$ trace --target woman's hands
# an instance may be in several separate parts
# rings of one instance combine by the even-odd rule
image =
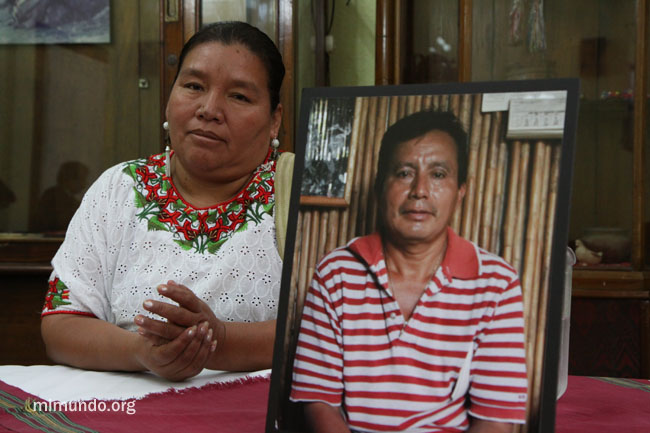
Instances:
[[[148,300],[144,302],[144,308],[153,313],[166,319],[166,322],[137,315],[134,321],[139,327],[138,333],[149,342],[135,354],[139,362],[146,368],[170,380],[182,380],[197,374],[206,367],[211,355],[215,352],[218,342],[225,340],[225,326],[214,314],[208,306],[186,287],[170,281],[166,284],[157,287],[160,294],[176,302],[178,306],[163,302]]]
[[[135,357],[144,368],[170,380],[179,381],[195,376],[203,370],[210,356],[215,350],[216,342],[212,340],[213,332],[204,321],[201,325],[189,327],[176,338],[170,341],[158,340],[158,344],[154,344],[149,340],[136,352]]]
[[[189,362],[190,356],[183,351],[193,348],[180,342],[171,346],[166,346],[181,338],[193,325],[200,331],[200,325],[207,322],[207,331],[212,330],[212,338],[214,346],[203,366],[210,369],[233,371],[254,371],[271,367],[275,334],[275,320],[249,323],[243,322],[224,322],[216,318],[210,307],[185,286],[170,281],[158,287],[159,293],[172,301],[177,302],[178,306],[163,302],[150,300],[144,301],[144,309],[161,317],[165,320],[152,319],[141,315],[136,316],[134,322],[139,328],[139,334],[149,342],[151,352],[155,347],[166,348],[165,354],[143,354],[142,362],[146,363],[147,367],[157,373],[163,375],[160,371],[167,367],[166,362],[173,358],[181,365],[182,361]],[[191,360],[198,362],[181,370],[186,374],[195,371],[203,357],[198,354]]]

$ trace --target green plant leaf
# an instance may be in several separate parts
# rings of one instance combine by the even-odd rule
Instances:
[[[219,250],[221,246],[227,239],[228,238],[223,238],[216,242],[210,242],[210,243],[208,247],[208,252],[212,254],[214,254]]]
[[[159,221],[157,217],[156,216],[152,216],[148,221],[148,226],[147,226],[149,231],[169,231],[168,227],[163,223]]]
[[[66,288],[67,290],[67,286],[60,280],[59,280],[56,285],[56,291],[62,293]]]
[[[186,251],[188,251],[192,249],[193,247],[193,243],[192,241],[182,240],[174,240],[174,242],[175,242],[179,245]]]
[[[145,196],[141,193],[134,187],[136,207],[140,208],[144,208],[147,202]]]

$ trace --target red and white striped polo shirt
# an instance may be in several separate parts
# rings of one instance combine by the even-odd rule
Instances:
[[[306,298],[294,366],[291,399],[295,401],[319,401],[342,407],[351,429],[362,431],[456,432],[466,430],[469,425],[468,416],[503,422],[524,423],[527,388],[525,361],[522,295],[516,271],[502,259],[477,247],[448,229],[448,247],[443,261],[416,306],[409,320],[405,320],[391,291],[379,234],[354,239],[345,247],[334,250],[319,263]]]

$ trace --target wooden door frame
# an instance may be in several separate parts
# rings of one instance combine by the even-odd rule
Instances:
[[[407,11],[410,2],[406,0],[377,0],[376,12],[375,85],[403,84],[401,65],[405,64],[404,57],[406,53],[405,38]],[[472,0],[458,0],[458,24],[459,28],[458,57],[459,68],[458,73],[458,82],[471,82],[472,30]]]

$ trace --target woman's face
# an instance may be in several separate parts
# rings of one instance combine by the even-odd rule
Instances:
[[[217,42],[209,42],[198,45],[187,54],[172,90],[166,110],[170,139],[176,162],[184,172],[203,181],[218,182],[233,182],[250,175],[264,159],[268,151],[270,141],[277,136],[281,118],[281,105],[271,112],[266,70],[260,59],[244,46],[239,44],[227,45]]]

